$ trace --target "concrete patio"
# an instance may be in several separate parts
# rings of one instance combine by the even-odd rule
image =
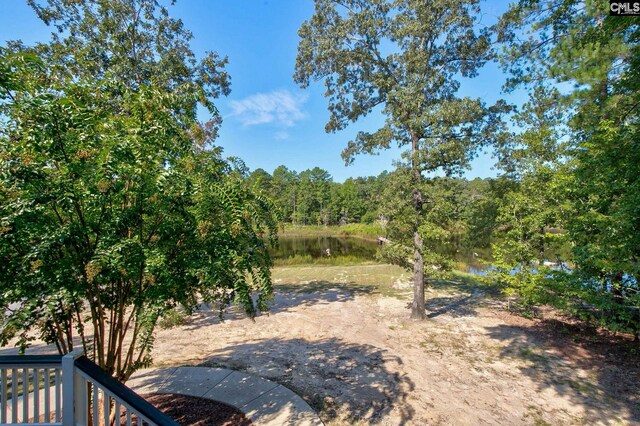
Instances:
[[[230,405],[242,411],[254,424],[270,426],[283,425],[323,426],[323,424],[311,407],[299,396],[284,386],[253,375],[222,368],[194,367],[174,367],[138,370],[125,384],[138,393],[174,393],[210,399]]]

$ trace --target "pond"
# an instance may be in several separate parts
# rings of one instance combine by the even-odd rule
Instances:
[[[314,260],[324,258],[332,258],[349,257],[355,260],[364,260],[366,261],[375,260],[377,248],[377,242],[353,237],[315,236],[279,236],[279,247],[272,250],[272,255],[275,260],[284,260],[296,258],[310,258]]]
[[[329,262],[333,260],[337,261],[341,258],[347,258],[351,261],[374,261],[378,247],[378,241],[352,237],[320,236],[279,236],[279,248],[272,250],[272,255],[276,263],[295,263],[307,261],[324,261]],[[480,259],[490,259],[489,249],[478,249],[476,250],[460,250],[452,254],[456,269],[467,273],[483,275],[488,267]]]

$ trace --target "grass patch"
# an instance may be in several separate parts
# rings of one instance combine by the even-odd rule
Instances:
[[[336,289],[342,291],[348,291],[354,293],[370,294],[373,288],[369,286],[362,286],[355,283],[339,283],[324,281],[312,281],[310,282],[305,282],[293,284],[277,284],[276,286],[278,291],[289,293],[315,293],[324,291],[328,289]]]
[[[472,291],[484,285],[476,276],[463,272],[454,269],[447,278],[429,281],[432,287],[439,290],[448,291],[454,290],[457,291]]]
[[[305,266],[314,265],[350,265],[373,264],[378,263],[374,261],[363,261],[362,257],[352,256],[332,256],[328,257],[314,258],[310,255],[295,255],[295,256],[282,259],[274,259],[274,266],[290,266],[301,265]]]
[[[312,265],[281,267],[274,267],[271,272],[274,285],[276,291],[287,292],[319,292],[331,288],[336,288],[347,291],[368,293],[366,294],[396,297],[404,299],[411,294],[410,281],[410,274],[401,268],[396,266],[383,264],[336,265]]]
[[[520,349],[517,356],[522,359],[531,362],[534,366],[539,367],[547,367],[550,363],[549,358],[539,348],[535,348],[527,346]]]
[[[551,426],[551,424],[546,421],[543,416],[543,411],[539,408],[532,405],[527,407],[527,412],[523,416],[523,420],[529,420],[533,426]]]
[[[448,278],[431,280],[428,281],[432,289],[440,292],[449,293],[469,293],[471,294],[478,291],[481,291],[488,296],[498,298],[502,296],[501,291],[494,286],[486,284],[482,279],[482,277],[465,272],[453,270]]]
[[[369,224],[350,224],[338,226],[296,225],[286,224],[281,234],[283,236],[331,236],[356,237],[374,240],[379,236],[385,235],[384,231],[379,225]]]
[[[452,353],[458,356],[463,356],[469,353],[465,339],[460,335],[448,332],[432,332],[432,333],[425,335],[423,340],[419,344],[426,352],[435,353],[442,355],[446,353]]]
[[[361,263],[355,264],[334,265],[330,264],[304,264],[281,266],[277,266],[272,269],[272,278],[275,290],[283,292],[319,292],[331,288],[335,288],[347,291],[366,293],[373,296],[395,297],[404,300],[410,300],[412,296],[412,274],[395,265],[370,263],[366,264]],[[480,289],[486,292],[486,287],[472,275],[454,271],[449,279],[432,281],[431,286],[438,294],[458,293],[472,293]]]

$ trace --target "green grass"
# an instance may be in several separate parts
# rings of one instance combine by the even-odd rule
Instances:
[[[295,265],[304,266],[329,265],[369,265],[378,263],[372,260],[368,261],[364,260],[360,257],[348,255],[346,256],[337,256],[314,258],[310,255],[297,255],[295,256],[283,259],[274,259],[274,266],[297,266]]]
[[[384,235],[384,231],[380,226],[372,224],[350,224],[338,226],[304,225],[296,225],[286,224],[280,235],[287,236],[331,236],[344,237],[348,236],[369,239],[375,239],[379,236]]]
[[[272,269],[272,275],[275,291],[288,292],[318,292],[332,288],[372,295],[380,295],[410,300],[412,296],[411,273],[397,266],[385,264],[360,264],[349,265],[313,265],[277,266]],[[437,280],[431,283],[432,289],[438,293],[448,293],[471,292],[478,288],[484,288],[483,284],[469,274],[454,272],[449,280]]]
[[[461,292],[472,293],[477,290],[480,290],[490,296],[496,297],[500,297],[501,295],[500,291],[493,286],[485,283],[482,279],[483,278],[476,275],[456,270],[453,270],[448,278],[432,280],[430,283],[432,288],[439,291],[447,293],[455,292],[457,293]]]
[[[411,274],[397,266],[376,264],[359,264],[357,265],[329,265],[325,266],[317,265],[302,265],[286,267],[275,267],[272,271],[272,277],[274,285],[276,291],[291,292],[316,292],[331,288],[357,292],[365,292],[369,294],[378,294],[404,298],[409,295],[411,291],[410,287],[402,288],[401,283],[409,283]]]

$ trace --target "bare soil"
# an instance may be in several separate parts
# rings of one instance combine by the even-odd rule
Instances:
[[[153,354],[156,366],[183,365],[220,366],[249,372],[280,383],[294,390],[316,409],[326,424],[436,425],[507,424],[511,425],[640,424],[640,347],[627,336],[613,336],[569,320],[551,311],[540,311],[541,318],[529,319],[507,312],[505,302],[468,276],[436,283],[428,293],[428,320],[410,321],[408,304],[411,290],[407,273],[387,265],[363,265],[299,268],[276,268],[274,272],[277,294],[270,314],[259,316],[254,322],[230,309],[224,322],[219,321],[216,310],[204,309],[177,327],[158,331]]]
[[[176,326],[157,331],[153,356],[156,367],[188,365],[222,367],[246,371],[283,384],[299,394],[318,412],[325,424],[432,425],[640,425],[640,345],[624,334],[615,336],[545,309],[533,320],[509,312],[502,297],[469,276],[457,275],[455,279],[435,282],[427,294],[427,320],[409,320],[411,289],[409,274],[391,265],[365,265],[274,268],[273,272],[276,294],[271,311],[252,320],[229,308],[222,323],[217,310],[205,307],[193,316],[168,323]],[[29,353],[51,352],[51,348],[36,344]],[[2,354],[14,353],[16,349],[4,348]]]

